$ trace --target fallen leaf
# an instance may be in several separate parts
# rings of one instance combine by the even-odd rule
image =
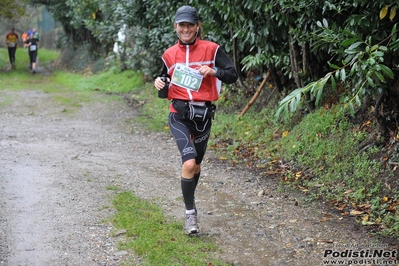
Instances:
[[[363,211],[351,210],[350,213],[351,214],[349,215],[356,216],[360,215],[364,213]]]
[[[388,201],[388,197],[384,196],[386,197],[383,197],[383,201],[386,202]]]
[[[272,170],[268,170],[264,173],[266,174],[273,175],[273,174],[277,174],[278,172],[279,171]]]
[[[283,132],[282,137],[286,137],[289,133],[288,129],[287,131]]]
[[[362,225],[373,225],[376,223],[374,222],[366,221],[362,221]]]
[[[123,234],[127,232],[127,230],[125,229],[124,229],[117,231],[115,234],[115,236],[118,236]]]
[[[303,171],[299,171],[294,175],[298,178],[299,178],[303,175],[302,172]]]
[[[361,204],[357,206],[357,208],[363,210],[363,211],[367,209],[371,208],[371,204]]]

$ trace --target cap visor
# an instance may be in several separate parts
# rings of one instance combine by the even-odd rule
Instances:
[[[186,22],[193,24],[195,24],[198,22],[190,16],[181,16],[179,17],[175,20],[175,23],[179,23]]]

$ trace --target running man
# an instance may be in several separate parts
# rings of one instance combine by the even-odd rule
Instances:
[[[8,47],[8,51],[10,63],[12,67],[12,69],[16,69],[15,62],[15,57],[17,46],[19,39],[19,37],[17,33],[15,33],[15,28],[13,27],[11,27],[11,31],[6,36],[6,43]]]

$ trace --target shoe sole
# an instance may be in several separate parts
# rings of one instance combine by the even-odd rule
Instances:
[[[189,235],[194,235],[199,234],[199,230],[194,230],[196,231],[186,231],[186,234]]]
[[[189,230],[185,229],[185,233],[188,235],[194,235],[199,233],[200,231],[198,227],[197,229],[193,229]]]

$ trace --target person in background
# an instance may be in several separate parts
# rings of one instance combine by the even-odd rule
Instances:
[[[39,47],[39,43],[37,39],[35,38],[34,37],[34,33],[31,33],[31,35],[29,35],[24,45],[24,48],[28,48],[29,55],[30,61],[30,70],[32,74],[35,74],[36,72],[36,63],[37,55]]]
[[[36,28],[34,28],[32,29],[34,36],[34,38],[37,39],[38,43],[40,41],[40,37],[38,32],[37,32]]]
[[[170,130],[175,140],[181,155],[182,167],[180,182],[185,206],[185,232],[190,235],[198,233],[197,212],[194,195],[200,178],[201,164],[205,154],[210,134],[213,116],[216,108],[213,102],[218,100],[222,82],[229,84],[236,82],[238,75],[233,63],[217,43],[201,39],[201,25],[197,11],[193,6],[181,6],[175,14],[174,28],[178,37],[177,43],[166,50],[162,56],[163,66],[161,73],[154,81],[154,85],[158,91],[158,95],[171,101],[168,121]]]
[[[29,36],[33,34],[34,33],[32,29],[29,29],[27,33],[29,39]]]
[[[11,27],[11,31],[6,35],[6,42],[8,49],[8,53],[10,62],[12,69],[16,69],[15,63],[16,57],[15,59],[16,50],[18,46],[19,37],[17,33],[15,33],[15,28],[13,27]]]
[[[25,43],[28,38],[28,34],[29,33],[25,32],[21,35],[22,42]]]

